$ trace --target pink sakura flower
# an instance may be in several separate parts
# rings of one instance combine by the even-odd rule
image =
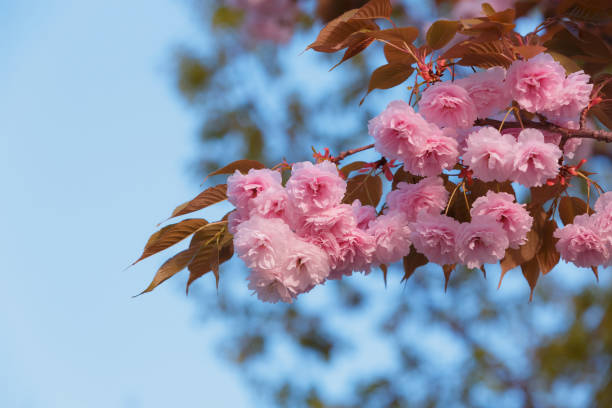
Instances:
[[[439,175],[445,169],[451,169],[457,163],[459,154],[458,149],[458,143],[454,138],[445,136],[438,129],[437,132],[432,133],[423,141],[418,145],[414,146],[415,148],[413,152],[403,157],[404,165],[404,170],[416,175],[429,177]]]
[[[422,213],[414,223],[410,224],[411,231],[410,238],[416,250],[426,256],[429,261],[441,265],[454,264],[459,261],[456,250],[456,238],[461,224],[449,216],[439,214],[435,215]]]
[[[431,134],[439,132],[436,126],[427,122],[420,114],[416,113],[408,103],[399,100],[391,102],[383,112],[369,121],[368,126],[369,133],[375,140],[375,149],[384,156],[389,159],[405,160],[404,158],[412,156],[419,146],[424,143]]]
[[[525,205],[514,202],[514,196],[505,192],[496,193],[490,190],[486,195],[478,198],[474,202],[471,210],[472,222],[475,222],[482,217],[491,217],[501,225],[508,237],[510,248],[517,249],[526,242],[527,234],[531,229],[533,223],[533,219],[525,208]]]
[[[259,216],[254,216],[243,222],[236,228],[236,232],[234,236],[234,247],[236,252],[249,268],[260,270],[277,270],[283,266],[289,251],[289,246],[295,235],[284,221],[276,218],[266,219]]]
[[[477,111],[475,106],[467,91],[461,86],[448,82],[438,82],[425,90],[418,104],[420,114],[429,121],[441,127],[468,128],[472,126],[477,117]]]
[[[305,237],[315,236],[324,231],[340,236],[347,231],[357,227],[357,221],[354,214],[352,206],[347,204],[340,204],[328,209],[309,215],[302,217],[299,223],[296,227],[296,231],[300,236]]]
[[[248,288],[256,293],[258,298],[263,301],[273,303],[280,301],[288,303],[292,303],[293,299],[296,295],[289,286],[288,279],[277,270],[252,270],[247,278],[249,281]]]
[[[495,263],[502,259],[509,244],[507,235],[499,223],[492,218],[488,217],[483,217],[468,223],[463,223],[460,225],[459,232],[456,239],[458,258],[469,268],[476,268],[481,266],[486,263]]]
[[[288,195],[285,189],[269,189],[261,193],[251,201],[251,215],[259,215],[265,218],[284,218],[288,204]]]
[[[397,211],[392,211],[378,217],[375,221],[371,223],[368,233],[374,237],[375,245],[374,262],[378,264],[390,264],[399,261],[410,252],[411,243],[410,236],[411,231],[404,213]]]
[[[357,271],[369,273],[373,258],[376,249],[374,237],[370,235],[364,230],[358,228],[354,228],[335,238],[339,248],[338,254],[333,260],[333,269],[329,275],[329,279],[339,279],[343,276],[350,276],[353,271]]]
[[[565,70],[550,54],[542,53],[526,61],[522,60],[514,61],[507,71],[506,82],[512,97],[522,108],[532,113],[555,110],[561,106],[562,95],[565,78]]]
[[[519,134],[518,141],[518,145],[515,156],[514,165],[513,179],[517,182],[527,187],[541,186],[549,179],[556,177],[560,167],[559,163],[562,153],[558,146],[545,142],[542,132],[536,129],[525,129]]]
[[[577,149],[582,143],[582,139],[578,138],[574,138],[567,140],[563,149],[563,153],[567,158],[572,159],[574,158],[574,155]],[[547,130],[540,130],[544,136],[544,141],[547,143],[559,146],[561,141],[562,137],[559,133],[552,132]],[[502,134],[507,134],[511,135],[516,138],[517,138],[520,133],[523,129],[519,128],[507,128],[502,130]]]
[[[296,3],[291,0],[234,0],[229,3],[245,11],[245,29],[248,39],[271,41],[278,43],[286,43],[291,37],[293,33],[293,27],[298,11]]]
[[[505,83],[506,70],[501,67],[494,67],[487,70],[475,73],[465,78],[455,81],[456,84],[466,89],[476,108],[478,118],[486,118],[495,114],[503,110],[509,106],[512,99],[511,98]]]
[[[237,171],[232,175],[227,178],[227,191],[228,201],[234,205],[237,209],[249,212],[252,206],[252,200],[265,191],[270,190],[279,190],[283,188],[281,184],[281,176],[279,172],[267,169],[252,169],[245,175]]]
[[[357,198],[352,204],[353,213],[355,217],[357,223],[357,227],[360,229],[366,230],[371,222],[376,219],[376,210],[373,206],[367,205],[363,206]]]
[[[447,203],[449,194],[444,186],[441,178],[437,177],[430,177],[422,180],[415,184],[410,184],[403,182],[398,183],[397,189],[388,193],[387,198],[388,212],[401,211],[406,217],[408,222],[412,222],[416,221],[418,214],[422,211],[433,214],[439,214],[442,209],[444,209]]]
[[[580,267],[588,267],[600,265],[607,265],[610,260],[610,244],[600,236],[597,230],[596,219],[585,214],[574,218],[574,223],[558,229],[552,234],[560,240],[556,244],[556,249],[564,260],[571,262]]]
[[[513,172],[514,158],[514,154],[517,148],[517,144],[515,138],[508,134],[501,135],[496,129],[490,127],[483,127],[468,136],[466,150],[463,156],[463,162],[473,171],[474,176],[486,182],[495,181],[503,182],[509,179]]]
[[[346,183],[340,176],[334,163],[328,161],[324,161],[315,165],[310,162],[295,163],[292,168],[292,174],[286,185],[286,188],[291,205],[304,214],[307,214],[323,210],[328,209],[340,203],[346,191]]]
[[[581,111],[589,104],[591,92],[593,88],[593,84],[589,84],[590,76],[581,71],[569,74],[563,84],[562,90],[559,95],[559,106],[553,110],[547,110],[542,113],[553,122],[562,126],[570,126],[577,129]]]
[[[306,292],[311,290],[315,285],[323,283],[330,273],[330,268],[328,255],[320,248],[313,244],[297,238],[291,243],[289,253],[283,271],[286,285],[292,292],[297,294]]]
[[[597,213],[612,212],[612,192],[607,192],[603,194],[597,199],[597,200],[594,205],[594,209]]]
[[[228,217],[228,231],[233,235],[235,235],[240,224],[245,221],[249,219],[249,216],[244,211],[236,210],[230,213]]]

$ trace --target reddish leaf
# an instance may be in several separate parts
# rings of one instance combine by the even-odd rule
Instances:
[[[409,254],[403,258],[404,274],[402,281],[407,281],[414,273],[417,268],[424,265],[428,264],[428,259],[422,254],[418,252],[412,246]]]
[[[330,69],[330,71],[334,69],[349,59],[357,55],[367,48],[374,40],[363,33],[354,33],[350,38],[350,42],[344,54],[342,59],[335,65]]]
[[[404,167],[399,167],[396,171],[393,178],[392,185],[392,189],[395,190],[399,182],[405,182],[409,184],[415,184],[419,182],[423,177],[413,175],[402,168]]]
[[[443,269],[445,280],[444,291],[446,292],[451,273],[453,272],[456,266],[456,264],[451,264],[453,265],[443,265]]]
[[[495,14],[496,13],[493,7],[488,3],[484,3],[482,5],[481,4],[482,10],[486,16],[490,16]]]
[[[461,24],[457,21],[442,20],[438,20],[431,25],[426,34],[426,41],[428,46],[435,50],[442,48],[453,39],[458,30],[461,28]]]
[[[596,278],[597,282],[599,282],[598,269],[598,267],[596,266],[592,266],[591,268]]]
[[[193,199],[176,207],[172,214],[169,218],[171,218],[187,214],[207,207],[227,199],[227,184],[221,184],[216,186],[208,188]]]
[[[567,187],[556,184],[552,186],[545,185],[540,187],[533,187],[530,189],[531,195],[531,200],[527,207],[532,208],[544,205],[547,201],[559,196]]]
[[[533,298],[533,293],[537,283],[540,273],[539,265],[536,259],[532,259],[532,260],[525,263],[521,265],[522,272],[529,285],[530,289],[530,294],[529,301],[531,302]]]
[[[370,0],[370,1],[360,8],[359,8],[355,14],[352,18],[355,19],[374,19],[376,18],[389,19],[391,15],[392,11],[392,6],[390,0]]]
[[[383,274],[383,277],[385,288],[387,287],[387,279],[388,269],[387,265],[383,264],[379,265],[379,267],[381,270]]]
[[[400,50],[393,46],[389,44],[384,44],[384,53],[386,60],[390,63],[398,63],[406,65],[410,65],[416,62],[414,56],[406,52]]]
[[[245,174],[251,169],[261,169],[265,168],[265,165],[255,160],[242,159],[244,160],[235,161],[209,174],[206,178],[216,175],[225,174],[233,174],[237,170],[244,174]]]
[[[377,40],[383,41],[391,44],[402,49],[406,49],[415,41],[420,31],[414,27],[400,27],[383,30],[368,32],[364,34]],[[407,51],[405,54],[410,55]]]
[[[362,205],[369,205],[376,207],[378,204],[382,195],[382,181],[379,177],[366,174],[361,174],[349,179],[347,185],[347,191],[345,196],[343,202],[351,205],[355,199],[359,199]]]
[[[564,225],[567,225],[573,223],[574,219],[577,215],[581,215],[586,213],[587,209],[587,204],[581,199],[577,197],[571,197],[565,196],[561,198],[558,208],[559,215]]]
[[[178,223],[166,226],[152,235],[146,244],[142,254],[132,265],[179,242],[193,233],[208,223],[205,219],[187,219]]]
[[[360,170],[361,169],[367,164],[365,161],[357,161],[348,164],[341,168],[340,167],[340,171],[344,176],[347,179],[351,172]]]
[[[151,291],[166,280],[173,276],[177,273],[184,269],[193,258],[195,250],[191,248],[180,252],[168,260],[159,268],[150,285],[137,296],[138,296]]]
[[[547,48],[543,46],[537,45],[522,45],[513,47],[514,51],[525,59],[529,59],[547,50]]]
[[[190,273],[186,288],[186,292],[188,295],[189,288],[193,282],[203,276],[208,272],[212,271],[215,277],[216,286],[218,289],[219,283],[219,266],[233,257],[234,250],[232,242],[230,242],[223,247],[213,246],[203,247],[198,251],[188,267]]]
[[[540,228],[540,233],[542,245],[536,255],[536,257],[541,273],[545,275],[551,271],[558,263],[560,259],[560,255],[555,246],[557,239],[552,235],[558,226],[554,220],[545,220]],[[538,222],[537,218],[535,221]]]
[[[373,89],[388,89],[399,85],[409,78],[414,71],[413,67],[399,63],[393,63],[384,65],[376,69],[371,76],[366,97]],[[361,105],[364,101],[365,97],[360,102]]]
[[[505,257],[500,261],[501,273],[498,289],[500,288],[503,278],[508,271],[516,267],[532,260],[536,256],[542,245],[542,241],[540,236],[540,232],[535,222],[533,228],[527,233],[527,242],[517,249],[513,249],[509,248],[506,252]]]
[[[335,52],[348,46],[349,37],[356,32],[370,30],[377,30],[378,26],[370,20],[353,20],[352,18],[355,14],[357,10],[350,10],[328,23],[321,31],[315,41],[306,48],[313,49],[317,51],[326,53]]]

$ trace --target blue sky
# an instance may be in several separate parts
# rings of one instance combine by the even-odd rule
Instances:
[[[182,282],[171,282],[153,295],[132,299],[148,283],[161,258],[123,271],[135,259],[155,225],[179,202],[197,193],[198,187],[187,175],[187,165],[192,158],[198,120],[181,102],[173,85],[172,54],[176,46],[200,37],[188,3],[169,0],[97,1],[67,1],[30,0],[0,2],[0,180],[4,190],[0,204],[0,253],[2,257],[0,296],[0,407],[92,407],[250,406],[237,374],[214,357],[214,334],[197,323],[196,304],[177,289]]]

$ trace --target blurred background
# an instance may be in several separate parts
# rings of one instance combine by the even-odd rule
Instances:
[[[452,275],[447,294],[440,267],[421,267],[409,281],[401,284],[402,267],[391,268],[386,288],[380,270],[320,286],[291,305],[260,303],[246,288],[246,271],[238,259],[223,265],[219,290],[208,275],[193,284],[187,298],[183,288],[188,275],[182,272],[150,294],[131,298],[146,287],[159,265],[169,256],[166,252],[125,270],[137,257],[148,237],[176,205],[197,195],[206,172],[244,156],[274,165],[285,157],[292,162],[311,158],[312,148],[339,150],[369,144],[366,123],[391,100],[409,95],[405,87],[373,92],[359,109],[370,72],[384,60],[379,46],[329,72],[341,56],[302,52],[325,22],[366,2],[357,0],[252,0],[0,1],[0,179],[2,183],[0,252],[3,262],[0,289],[0,407],[581,407],[612,407],[612,283],[607,270],[601,270],[598,284],[591,271],[561,264],[539,281],[533,302],[529,303],[529,287],[518,270],[510,271],[498,291],[499,267],[488,267],[488,278],[463,270]],[[479,1],[395,1],[397,23],[424,27],[440,16],[465,17],[479,13]],[[587,169],[598,172],[597,181],[607,188],[611,170],[610,151],[604,146],[585,144],[577,157],[590,156]],[[550,13],[550,2],[519,1],[519,31],[527,33]],[[202,214],[210,220],[222,216],[229,208],[219,204]],[[497,10],[513,5],[514,0],[490,1]],[[359,158],[377,159],[371,152]]]

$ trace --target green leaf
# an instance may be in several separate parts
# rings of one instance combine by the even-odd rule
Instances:
[[[442,48],[453,39],[458,30],[460,29],[461,25],[458,21],[440,20],[434,22],[428,30],[426,36],[426,41],[428,46],[435,50]]]
[[[382,195],[382,181],[380,177],[366,174],[361,174],[349,179],[347,183],[347,190],[343,202],[351,205],[355,199],[359,199],[362,205],[369,205],[376,207],[378,204]]]
[[[209,223],[203,219],[187,219],[178,223],[166,226],[152,235],[146,244],[142,254],[132,265],[133,265],[150,256],[174,245],[195,232],[202,227]]]

